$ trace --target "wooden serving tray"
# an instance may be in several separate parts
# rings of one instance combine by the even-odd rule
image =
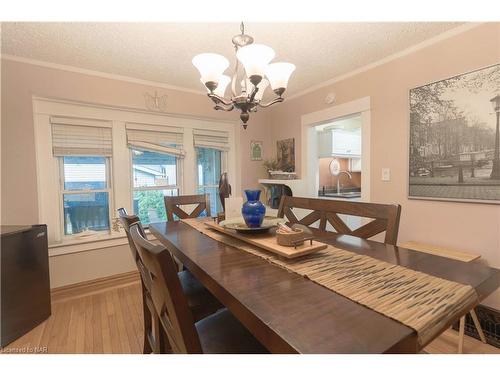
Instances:
[[[311,241],[307,241],[302,245],[295,248],[293,247],[282,246],[277,243],[275,231],[272,229],[270,232],[257,234],[247,234],[239,233],[234,230],[225,228],[214,222],[205,222],[205,225],[210,228],[226,234],[268,251],[272,252],[280,256],[291,259],[303,256],[327,248],[326,244],[312,240],[312,246]]]

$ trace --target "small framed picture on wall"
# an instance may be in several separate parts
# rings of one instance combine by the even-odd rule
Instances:
[[[264,158],[262,157],[263,151],[263,142],[261,141],[251,141],[250,146],[250,152],[251,160],[254,161],[260,161]]]

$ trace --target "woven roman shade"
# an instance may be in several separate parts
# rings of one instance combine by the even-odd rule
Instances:
[[[112,156],[112,134],[111,123],[107,121],[60,117],[51,117],[52,139],[53,156]]]
[[[161,126],[133,123],[127,123],[126,125],[127,143],[129,147],[148,151],[159,152],[174,155],[178,157],[183,157],[186,152],[182,149],[183,143],[183,129],[179,127]]]
[[[225,151],[229,150],[229,133],[225,131],[194,129],[193,134],[194,146],[202,148],[210,148]]]

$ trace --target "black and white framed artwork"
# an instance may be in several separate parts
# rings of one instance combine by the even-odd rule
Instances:
[[[500,204],[500,163],[499,146],[500,88],[500,64],[491,66],[411,89],[409,93],[410,109],[409,144],[409,198],[493,203]]]

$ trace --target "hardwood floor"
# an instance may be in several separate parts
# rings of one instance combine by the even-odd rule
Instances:
[[[82,287],[78,287],[79,293],[72,294],[70,290],[53,295],[52,304],[52,314],[49,319],[24,336],[15,341],[6,347],[7,351],[14,349],[28,347],[37,348],[48,353],[138,353],[142,353],[143,336],[141,287],[137,276],[135,281],[112,287],[105,287],[97,286],[95,293],[90,293]]]
[[[52,294],[52,314],[49,319],[25,335],[4,348],[4,352],[75,353],[142,353],[143,330],[142,323],[141,287],[136,272],[96,282],[85,283],[76,286],[61,288]],[[440,354],[456,353],[458,333],[450,329],[443,334],[425,348],[425,352]],[[464,353],[485,353],[500,354],[500,349],[482,343],[478,340],[465,336]]]

